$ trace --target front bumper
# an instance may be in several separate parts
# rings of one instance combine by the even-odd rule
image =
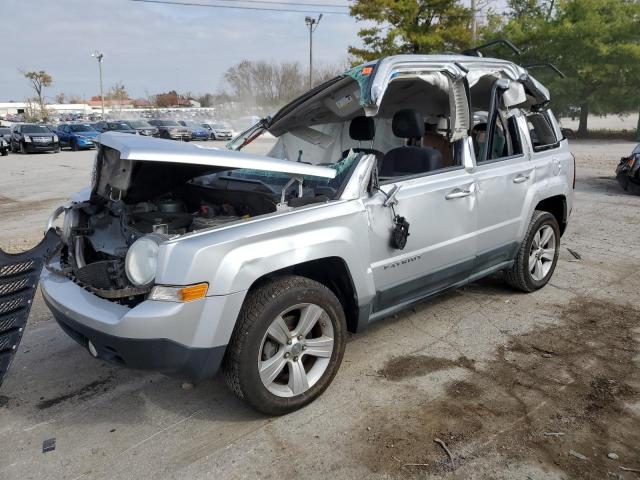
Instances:
[[[196,380],[212,377],[219,368],[244,297],[245,292],[222,296],[214,296],[188,303],[177,303],[146,300],[132,309],[99,297],[85,290],[69,279],[44,269],[42,275],[40,285],[45,302],[64,331],[80,344],[87,347],[90,340],[102,360],[136,369],[152,370]]]
[[[28,153],[39,152],[44,152],[55,151],[59,149],[59,144],[56,142],[45,143],[25,142],[25,148]]]
[[[95,147],[95,143],[92,139],[84,138],[79,138],[76,140],[79,148],[85,148],[89,149]]]

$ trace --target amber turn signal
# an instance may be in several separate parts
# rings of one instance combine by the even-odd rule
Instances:
[[[185,302],[189,302],[201,299],[205,297],[208,290],[208,283],[199,283],[182,288],[178,290],[178,294],[180,301]]]

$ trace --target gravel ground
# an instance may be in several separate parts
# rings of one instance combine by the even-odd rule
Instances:
[[[572,142],[579,168],[574,211],[562,243],[560,260],[550,285],[528,296],[508,290],[499,275],[452,291],[386,320],[348,341],[344,362],[331,388],[313,405],[282,418],[267,418],[248,409],[227,391],[220,377],[185,391],[179,379],[118,368],[93,359],[62,333],[37,295],[28,328],[11,371],[0,393],[0,478],[126,479],[131,478],[345,478],[568,479],[639,478],[619,467],[640,469],[640,301],[637,294],[640,288],[640,198],[623,193],[612,175],[619,158],[632,150],[633,143]],[[0,160],[0,246],[17,249],[36,242],[49,211],[70,193],[86,184],[94,153],[65,152],[55,155],[11,155]],[[55,437],[56,451],[42,454],[42,441]],[[581,255],[580,261],[568,252],[567,246]]]

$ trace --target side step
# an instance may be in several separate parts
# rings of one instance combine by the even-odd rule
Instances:
[[[0,387],[10,366],[24,332],[45,259],[54,252],[60,243],[60,236],[51,228],[40,243],[30,250],[16,254],[8,254],[0,249]]]

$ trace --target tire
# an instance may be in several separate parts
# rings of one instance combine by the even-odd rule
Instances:
[[[4,149],[2,149],[1,154],[3,156],[7,156],[8,154],[8,148]]]
[[[249,292],[241,310],[223,364],[226,383],[235,394],[254,408],[269,415],[282,415],[296,410],[308,404],[322,394],[332,381],[341,364],[346,342],[346,320],[341,304],[334,294],[322,284],[304,277],[294,276],[285,276],[269,280]],[[311,320],[305,323],[309,330],[301,326],[300,320],[303,316]],[[298,335],[297,328],[303,328],[304,335]],[[270,370],[274,380],[265,377]],[[282,340],[278,340],[270,332],[275,332]],[[278,367],[268,369],[270,364]]]
[[[26,154],[28,153],[25,145],[23,144],[25,143],[20,142],[20,153],[22,154]]]
[[[71,150],[74,151],[79,151],[79,146],[77,142],[78,141],[71,141]]]
[[[535,210],[524,239],[519,249],[513,266],[505,272],[505,280],[511,287],[524,292],[532,292],[545,286],[553,274],[558,260],[560,241],[560,230],[556,219],[551,213]],[[545,241],[546,236],[552,233],[551,237]]]
[[[13,153],[17,153],[18,151],[17,147],[15,146],[13,142],[10,143],[10,148],[12,152]]]

